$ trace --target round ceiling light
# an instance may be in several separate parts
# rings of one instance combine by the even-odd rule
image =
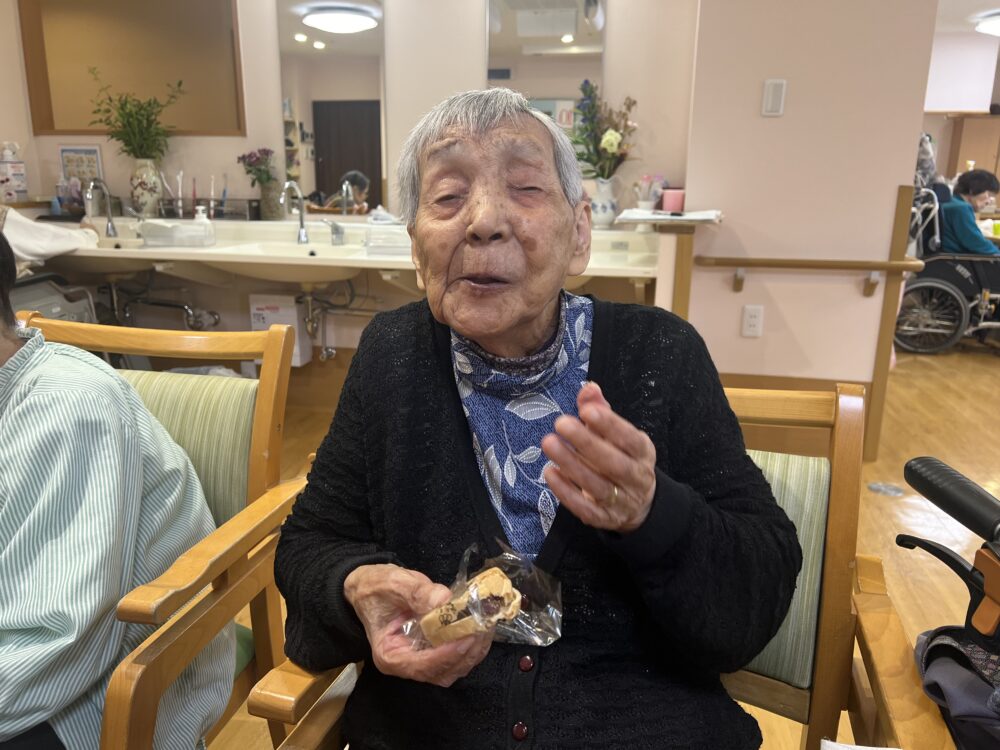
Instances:
[[[971,19],[976,22],[975,31],[995,36],[1000,36],[1000,11],[992,11],[978,16]]]
[[[308,39],[307,35],[302,33],[296,33],[293,38],[296,42],[303,43],[309,40]]]
[[[365,31],[376,27],[381,16],[381,11],[376,8],[360,4],[346,3],[340,3],[309,7],[301,21],[306,25],[326,32],[338,34],[350,34]]]

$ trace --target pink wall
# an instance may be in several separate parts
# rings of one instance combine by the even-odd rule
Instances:
[[[697,232],[695,253],[722,256],[887,259],[898,185],[912,183],[936,10],[936,0],[847,0],[837,3],[802,3],[789,0],[756,0],[752,3],[702,0],[699,21],[687,175],[688,209],[719,208],[724,212],[724,224]],[[743,293],[731,292],[731,273],[695,267],[690,318],[705,337],[721,372],[868,381],[872,377],[883,287],[872,297],[861,296],[863,275],[750,271]],[[760,115],[763,81],[768,78],[788,79],[784,117],[765,118]],[[764,304],[764,335],[760,338],[740,337],[741,310],[744,304]]]

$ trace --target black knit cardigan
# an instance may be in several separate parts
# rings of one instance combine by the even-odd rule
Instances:
[[[650,436],[657,450],[657,484],[653,507],[644,525],[626,536],[595,531],[561,507],[536,561],[563,584],[563,637],[549,648],[494,644],[484,662],[448,689],[383,675],[368,663],[346,708],[345,731],[353,750],[400,748],[601,748],[757,748],[762,740],[756,723],[724,692],[718,673],[737,670],[755,656],[775,633],[787,611],[802,560],[794,527],[774,500],[768,483],[746,454],[740,431],[703,342],[691,326],[663,309],[596,301],[589,378],[599,384],[614,410]],[[479,474],[452,369],[449,329],[434,320],[425,301],[377,316],[366,329],[351,366],[329,434],[321,444],[306,487],[284,525],[276,559],[276,581],[287,602],[286,651],[291,660],[316,671],[371,657],[361,622],[343,596],[343,578],[358,565],[391,561],[450,586],[463,551],[474,541],[494,555],[504,535]]]

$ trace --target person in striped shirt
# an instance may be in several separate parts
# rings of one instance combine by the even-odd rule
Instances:
[[[104,699],[115,666],[151,634],[153,627],[119,622],[115,616],[115,605],[126,592],[159,576],[183,552],[215,528],[191,460],[147,410],[133,389],[100,359],[82,350],[45,341],[38,329],[18,329],[9,299],[16,272],[13,253],[0,228],[0,750],[94,750],[99,746]],[[203,745],[203,735],[221,715],[231,692],[235,663],[235,647],[231,626],[213,640],[164,694],[157,713],[154,747],[166,750],[188,750]]]

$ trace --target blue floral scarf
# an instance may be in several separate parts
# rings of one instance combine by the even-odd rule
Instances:
[[[554,519],[558,503],[544,479],[543,471],[548,462],[540,448],[541,439],[553,429],[554,421],[562,414],[577,415],[577,394],[587,378],[593,322],[593,303],[588,299],[563,292],[560,301],[559,323],[552,339],[540,352],[521,358],[502,358],[493,356],[474,343],[452,331],[452,359],[456,382],[470,429],[478,466],[493,506],[512,547],[522,554],[537,555]]]

